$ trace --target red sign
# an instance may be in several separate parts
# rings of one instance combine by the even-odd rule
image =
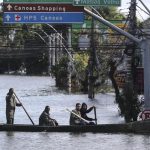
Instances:
[[[80,6],[76,7],[78,6],[74,6],[70,4],[38,4],[22,3],[24,4],[18,3],[4,3],[4,12],[82,12],[84,11],[84,7]]]
[[[15,15],[15,21],[20,21],[21,20],[21,16],[17,15]]]
[[[141,117],[143,121],[144,120],[150,119],[150,110],[146,110],[142,112],[140,116],[140,119]]]

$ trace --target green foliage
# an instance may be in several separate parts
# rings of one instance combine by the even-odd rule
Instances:
[[[51,72],[54,76],[58,77],[59,80],[59,77],[67,77],[68,70],[67,69],[68,64],[69,60],[67,57],[68,56],[64,56],[59,60],[59,64],[56,64],[56,65],[52,67],[52,72]]]
[[[76,54],[74,55],[75,63],[74,61],[76,71],[75,73],[76,79],[78,82],[78,90],[85,93],[88,91],[88,65],[89,55],[85,53],[80,53],[82,54]],[[74,78],[73,80],[75,80]]]
[[[101,7],[98,9],[99,13],[103,16],[103,18],[111,20],[115,19],[120,20],[125,18],[124,15],[119,12],[118,13],[117,7]]]
[[[67,56],[63,56],[59,61],[59,64],[56,64],[54,67],[53,65],[51,71],[52,75],[54,75],[56,79],[56,86],[62,89],[66,89],[67,91],[67,87],[68,79],[67,81],[68,70],[68,66],[69,60]]]
[[[82,84],[86,78],[86,72],[88,64],[88,55],[84,53],[82,54],[74,54],[74,61],[72,65],[75,65],[73,66],[72,67],[72,72],[71,70],[72,76],[72,86],[74,89],[71,90],[74,91],[75,91],[75,87],[78,90],[82,88],[83,85]],[[67,87],[67,80],[68,74],[70,70],[68,68],[69,60],[67,56],[64,56],[60,59],[59,64],[58,64],[54,66],[53,65],[52,72],[55,75],[56,79],[56,85],[61,88],[62,87]],[[77,84],[81,86],[81,87],[77,86]],[[79,81],[80,83],[76,82]]]
[[[89,57],[88,54],[84,53],[80,54],[75,54],[74,57],[75,63],[75,67],[77,71],[77,72],[82,74],[83,71],[84,73],[88,65],[88,61]]]
[[[75,54],[74,57],[74,67],[72,67],[76,69],[72,71],[75,73],[76,75],[76,73],[82,78],[84,73],[85,73],[86,68],[87,70],[88,60],[88,55],[84,53],[82,54]],[[60,63],[54,66],[53,67],[53,73],[56,74],[56,73],[62,75],[60,76],[64,75],[62,76],[67,76],[68,70],[68,66],[69,60],[67,56],[63,56],[60,60],[59,62]]]

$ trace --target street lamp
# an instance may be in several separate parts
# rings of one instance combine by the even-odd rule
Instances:
[[[68,81],[68,91],[70,94],[71,90],[71,76],[72,72],[71,74],[72,68],[71,70],[72,66],[72,65],[74,61],[74,60],[71,54],[63,43],[62,44],[69,57],[67,58],[69,58],[68,67],[68,77],[67,75]],[[68,32],[68,46],[71,51],[71,30],[69,27]],[[55,31],[60,38],[61,36],[61,40],[62,38],[66,43],[66,41],[63,37],[52,25],[48,24],[45,24],[47,25]]]
[[[51,25],[50,24],[45,24],[55,31],[55,33],[57,33],[59,37],[55,37],[58,38],[60,40],[63,39],[65,42],[67,42],[62,35]],[[62,45],[69,56],[72,62],[75,60],[73,58],[71,54],[68,50],[65,45],[62,43]],[[71,43],[70,43],[71,41],[68,40],[68,45],[71,45]],[[59,38],[59,37],[61,37]],[[60,39],[60,38],[62,38]],[[70,33],[69,33],[70,34]]]

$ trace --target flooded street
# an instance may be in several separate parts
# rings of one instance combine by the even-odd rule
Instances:
[[[87,95],[81,94],[68,94],[62,91],[59,91],[55,86],[55,80],[50,77],[26,76],[11,76],[1,75],[0,78],[0,123],[6,123],[5,108],[5,97],[10,87],[14,87],[16,94],[24,106],[31,117],[35,124],[38,124],[38,120],[39,116],[47,104],[51,107],[51,117],[56,119],[60,125],[65,125],[69,123],[69,118],[70,114],[66,110],[66,108],[72,110],[77,102],[86,102],[90,106],[95,105],[97,109],[97,118],[99,124],[110,123],[122,123],[125,121],[118,114],[118,110],[117,106],[114,102],[114,94],[97,94],[95,100],[89,100]],[[105,134],[99,133],[95,134],[91,133],[81,133],[76,134],[72,133],[52,133],[42,132],[37,133],[15,132],[0,132],[0,149],[7,150],[43,150],[81,150],[79,149],[85,150],[89,149],[96,150],[121,150],[148,150],[150,146],[150,135],[123,134]],[[17,107],[15,114],[15,124],[31,124],[31,122],[25,113],[22,107]],[[94,118],[94,112],[90,112],[89,116]]]

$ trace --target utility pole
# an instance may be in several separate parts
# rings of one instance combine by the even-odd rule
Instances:
[[[133,41],[138,44],[138,45],[144,52],[144,102],[145,104],[144,109],[146,110],[150,110],[150,87],[149,89],[150,85],[150,66],[149,68],[150,60],[150,38],[149,40],[146,36],[145,38],[147,39],[139,39],[135,37],[129,33],[123,30],[116,26],[99,16],[95,14],[89,10],[85,8],[84,7],[84,11],[88,14],[96,19],[105,25],[109,27],[113,30],[121,34],[122,35],[126,36],[127,38]]]
[[[68,70],[67,80],[69,81],[67,81],[68,83],[67,87],[68,85],[67,89],[68,87],[68,92],[71,93],[71,76],[72,72],[71,74],[72,70],[72,68],[71,70],[72,66],[71,59],[69,55],[68,54],[68,58],[69,60],[67,68]],[[68,30],[68,48],[71,52],[71,28],[69,25]]]
[[[127,55],[126,59],[127,65],[126,67],[127,77],[126,83],[129,84],[130,82],[133,86],[132,65],[132,63],[133,59],[132,59],[134,55],[136,48],[136,43],[128,39],[127,41],[127,45],[125,50],[125,54]],[[136,35],[137,28],[136,19],[136,0],[131,0],[131,5],[129,9],[129,19],[128,28],[128,32],[134,36]]]
[[[95,51],[94,36],[94,19],[92,16],[91,31],[91,42],[90,53],[88,65],[89,69],[88,74],[88,98],[93,99],[94,97],[94,79],[93,81],[94,77],[94,72],[95,58]]]
[[[125,106],[124,104],[125,109],[125,113],[124,115],[126,122],[135,121],[137,121],[137,119],[139,112],[137,109],[139,107],[138,104],[137,89],[136,91],[135,82],[136,82],[134,76],[135,78],[135,73],[136,67],[135,69],[134,61],[136,46],[137,46],[136,43],[128,39],[126,42],[126,47],[124,52],[126,55],[125,59],[126,63],[126,69],[125,67],[126,75],[125,85],[123,88],[123,92],[125,99]],[[128,32],[134,36],[136,36],[137,31],[136,16],[136,0],[131,0],[131,5],[129,9],[129,17],[128,28]]]

